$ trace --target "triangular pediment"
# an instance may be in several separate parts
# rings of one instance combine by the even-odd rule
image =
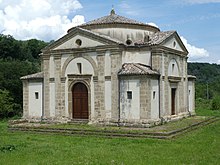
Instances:
[[[71,49],[78,48],[85,48],[101,46],[106,45],[115,45],[119,44],[119,42],[115,40],[110,38],[111,37],[101,35],[97,33],[91,32],[91,31],[76,27],[75,29],[64,36],[53,43],[42,50],[42,51],[53,50]]]
[[[163,41],[161,44],[161,45],[166,47],[172,49],[183,52],[188,53],[188,52],[185,46],[181,40],[178,34],[176,32],[174,33]]]

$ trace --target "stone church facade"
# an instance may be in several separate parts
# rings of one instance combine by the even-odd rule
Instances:
[[[195,77],[187,75],[187,56],[188,52],[185,47],[176,31],[168,31],[162,32],[159,28],[117,15],[113,9],[109,15],[97,19],[73,28],[69,29],[67,34],[42,50],[41,56],[42,62],[42,72],[22,77],[23,87],[23,118],[30,120],[43,120],[63,122],[74,120],[84,120],[90,123],[109,124],[134,125],[148,126],[166,120],[175,119],[194,114],[195,104],[195,94],[194,83]]]

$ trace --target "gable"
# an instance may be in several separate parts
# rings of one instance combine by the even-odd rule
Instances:
[[[64,49],[82,48],[89,47],[93,47],[105,45],[105,44],[100,42],[93,39],[91,39],[86,36],[84,36],[76,34],[76,35],[71,38],[58,46],[54,48],[53,49],[53,50]]]
[[[80,28],[76,27],[76,28],[64,36],[48,46],[41,51],[45,52],[49,50],[56,50],[80,48],[84,48],[100,46],[107,45],[117,45],[120,43],[114,39],[110,38],[111,37],[104,36],[94,32]]]
[[[174,49],[178,51],[184,52],[188,52],[187,51],[181,40],[175,35],[174,35],[170,37],[166,40],[165,41],[162,45],[169,48]]]

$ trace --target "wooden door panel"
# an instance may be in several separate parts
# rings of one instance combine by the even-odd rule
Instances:
[[[84,84],[80,83],[78,83],[74,85],[72,90],[73,106],[73,118],[82,119],[88,119],[88,93],[87,88]]]

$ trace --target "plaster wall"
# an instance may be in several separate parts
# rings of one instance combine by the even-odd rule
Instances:
[[[179,71],[179,67],[177,61],[175,59],[171,59],[169,64],[168,71],[168,75],[171,76],[176,76],[176,77],[180,76]]]
[[[28,89],[29,87],[29,116],[32,117],[41,117],[42,115],[42,98],[43,100],[42,95],[42,82],[29,82]]]
[[[166,46],[166,47],[180,51],[184,52],[183,51],[183,50],[179,44],[178,45],[179,42],[175,39],[177,38],[173,38],[169,40],[162,46]]]
[[[110,52],[108,51],[106,51],[105,56],[105,76],[111,76],[111,61]]]
[[[50,85],[50,115],[51,117],[55,117],[55,83],[53,82],[51,83],[50,83],[49,87]]]
[[[62,68],[65,62],[68,58],[70,55],[68,54],[62,54],[61,59],[61,68]]]
[[[151,66],[151,52],[149,51],[124,51],[122,55],[122,61],[123,65],[125,63],[139,63],[144,64],[150,66]]]
[[[79,35],[77,35],[73,37],[64,43],[60,45],[53,49],[56,50],[61,49],[65,49],[80,48],[78,47],[82,48],[89,47],[94,47],[102,45],[104,45],[104,44],[99,42],[92,39],[90,39],[86,37]],[[82,42],[80,46],[76,44],[76,40],[78,39],[82,41]]]
[[[65,77],[67,77],[68,74],[75,74],[80,76],[81,75],[94,75],[94,71],[93,67],[90,62],[85,59],[81,57],[80,57],[73,59],[67,66],[65,73]],[[91,97],[91,118],[92,120],[95,116],[94,103],[95,99],[94,92],[94,81],[92,80],[89,85],[90,85]],[[71,118],[70,112],[68,110],[69,105],[68,101],[68,97],[69,97],[68,93],[70,86],[68,86],[68,78],[65,82],[65,112],[66,116]],[[82,71],[80,75],[79,69],[77,65],[77,63],[81,63],[81,69]]]
[[[135,41],[143,40],[146,34],[147,35],[155,33],[150,31],[138,29],[120,28],[105,28],[103,29],[92,29],[92,31],[109,36],[113,38],[115,38],[123,42],[127,42],[125,41],[129,38],[128,37],[134,42]]]
[[[124,120],[131,120],[140,119],[140,85],[140,81],[138,80],[121,80],[120,83],[120,118]],[[131,91],[132,93],[132,99],[128,99],[127,95],[127,91]]]
[[[151,85],[152,89],[151,94],[151,119],[158,119],[159,117],[159,87],[158,80],[151,80]]]
[[[190,112],[194,112],[194,93],[193,82],[192,81],[188,81],[188,97],[189,107],[188,107]]]
[[[77,57],[79,58],[76,58],[71,61],[70,62],[67,67],[65,72],[65,76],[67,76],[69,74],[91,74],[94,75],[94,71],[92,66],[90,62],[87,60],[81,57]],[[77,63],[81,63],[81,73],[79,71],[79,69]]]

